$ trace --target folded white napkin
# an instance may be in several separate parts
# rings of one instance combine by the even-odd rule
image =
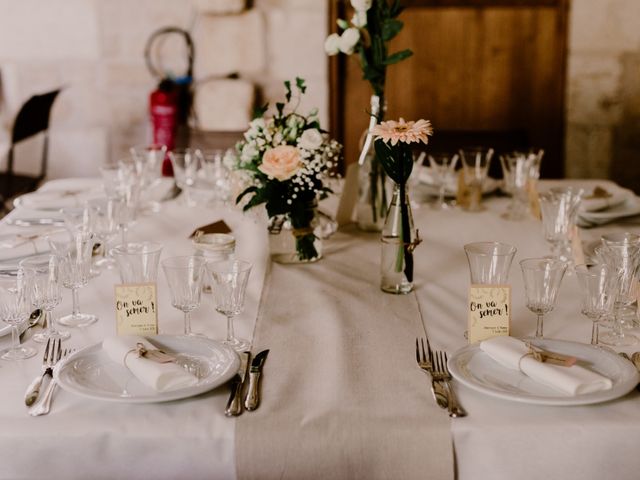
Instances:
[[[49,252],[50,248],[45,235],[40,235],[36,237],[32,234],[26,232],[23,234],[19,234],[3,236],[0,240],[0,262],[6,262],[11,260],[18,259],[31,255],[41,254]]]
[[[629,196],[630,192],[627,190],[618,188],[607,190],[607,193],[611,196],[603,197],[589,197],[590,193],[586,194],[581,203],[580,210],[586,212],[591,212],[603,210],[619,205],[625,201]]]
[[[93,190],[71,189],[66,190],[40,190],[22,195],[16,199],[15,206],[22,208],[28,208],[38,210],[42,210],[53,211],[69,207],[80,207],[89,200],[103,197],[102,191]]]
[[[507,368],[519,370],[532,379],[571,396],[592,393],[603,390],[608,390],[612,388],[611,380],[597,373],[577,365],[567,367],[539,362],[531,356],[527,356],[529,349],[525,343],[515,338],[508,336],[501,336],[480,342],[480,349],[501,365]]]
[[[147,350],[157,349],[141,336],[115,336],[103,339],[102,348],[111,360],[129,369],[136,378],[146,385],[160,392],[170,391],[195,385],[198,381],[196,377],[175,363],[160,363],[138,356],[135,350],[138,343],[142,343]]]

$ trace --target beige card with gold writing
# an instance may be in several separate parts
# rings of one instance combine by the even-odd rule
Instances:
[[[539,193],[537,189],[537,180],[531,178],[527,183],[527,190],[530,210],[535,219],[542,220],[540,205],[540,198]]]
[[[115,299],[116,329],[118,335],[154,335],[158,333],[157,304],[156,283],[147,283],[145,284],[125,284],[115,285]]]
[[[571,237],[571,245],[574,263],[576,265],[585,264],[585,257],[581,237],[580,230],[578,226],[574,225]]]
[[[510,319],[511,305],[510,301],[511,293],[511,287],[507,285],[479,285],[475,284],[470,286],[468,298],[468,337],[469,343],[475,343],[490,338],[498,336],[507,336],[510,332]]]

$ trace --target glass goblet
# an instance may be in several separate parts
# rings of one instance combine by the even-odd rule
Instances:
[[[99,268],[113,268],[115,262],[109,253],[109,245],[116,237],[120,228],[121,201],[113,198],[93,199],[89,203],[95,212],[94,231],[97,239],[101,245],[101,258],[94,263]]]
[[[187,148],[185,149],[173,149],[169,154],[175,177],[176,185],[183,190],[184,196],[184,201],[187,206],[196,206],[197,202],[194,196],[194,190],[198,180],[198,176],[202,166],[202,154],[200,150]]]
[[[465,184],[468,190],[469,198],[469,202],[465,209],[471,212],[477,212],[483,209],[481,203],[483,186],[487,177],[490,164],[494,149],[482,147],[474,147],[472,148],[464,148],[459,151],[462,161]]]
[[[528,211],[528,188],[531,181],[538,178],[541,158],[543,154],[542,150],[535,152],[531,151],[527,152],[513,152],[500,156],[500,160],[504,178],[505,188],[511,196],[511,202],[502,217],[508,220],[517,221],[522,220],[527,217]]]
[[[69,332],[56,330],[52,318],[52,311],[62,302],[62,288],[60,260],[56,255],[48,254],[44,254],[22,260],[19,265],[24,269],[26,280],[30,286],[31,302],[33,307],[40,309],[44,312],[44,320],[43,322],[44,330],[33,335],[33,340],[39,343],[45,343],[51,338],[69,339],[70,335]]]
[[[536,338],[543,338],[543,325],[544,315],[552,311],[555,305],[560,284],[567,268],[567,264],[560,260],[549,258],[529,258],[521,261],[520,263],[523,275],[527,306],[528,309],[537,315]]]
[[[438,187],[438,200],[433,204],[433,208],[440,210],[450,208],[445,199],[445,195],[447,183],[448,180],[454,177],[455,173],[455,169],[459,158],[459,154],[440,153],[428,154],[428,159],[433,179]]]
[[[559,189],[552,189],[548,192],[540,195],[540,205],[543,227],[545,238],[551,246],[553,256],[571,265],[573,264],[573,258],[571,246],[571,240],[574,233],[579,206],[582,199],[583,190],[568,187]]]
[[[511,264],[516,252],[516,248],[506,243],[494,242],[474,242],[464,246],[465,251],[469,265],[471,284],[496,285],[507,284]]]
[[[237,351],[244,351],[251,345],[249,340],[237,338],[234,333],[233,320],[235,316],[242,312],[244,305],[245,292],[249,276],[252,266],[249,262],[238,260],[229,260],[220,262],[207,262],[206,268],[210,275],[212,280],[212,288],[217,312],[226,316],[227,320],[227,338],[223,343],[229,345]]]
[[[4,322],[11,326],[12,338],[12,347],[3,354],[0,358],[12,361],[26,359],[34,356],[37,352],[34,348],[20,345],[18,327],[28,320],[31,313],[31,303],[29,300],[28,290],[23,273],[20,269],[16,281],[9,284],[4,284],[0,286],[0,319]]]
[[[191,328],[190,313],[200,306],[206,260],[202,257],[190,256],[179,256],[164,259],[161,263],[168,284],[172,295],[172,306],[183,312],[184,316],[184,335],[193,335]]]
[[[122,284],[131,284],[155,282],[157,278],[157,269],[163,245],[158,242],[145,242],[121,244],[114,247],[111,251],[119,271]]]
[[[94,233],[82,232],[75,232],[70,240],[61,240],[50,237],[48,239],[54,253],[60,257],[60,270],[63,287],[70,289],[72,293],[72,313],[59,318],[58,323],[71,327],[84,327],[95,323],[98,319],[97,315],[80,313],[78,290],[86,285],[91,277],[92,255],[95,238]]]
[[[592,326],[591,345],[598,345],[599,341],[599,323],[602,318],[612,313],[617,292],[617,274],[615,270],[609,266],[604,264],[582,264],[576,266],[575,270],[581,293],[581,313],[592,321]]]

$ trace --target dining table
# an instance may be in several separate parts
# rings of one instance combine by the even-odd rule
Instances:
[[[266,216],[252,212],[244,213],[231,202],[187,207],[180,196],[164,201],[159,212],[141,215],[129,232],[130,241],[152,240],[163,244],[162,257],[195,254],[191,234],[201,226],[224,220],[236,240],[235,257],[252,263],[244,310],[235,319],[236,336],[252,339],[252,354],[269,349],[261,380],[261,401],[258,409],[227,418],[224,412],[230,390],[227,384],[192,397],[163,402],[134,403],[96,399],[58,388],[49,415],[30,417],[23,398],[28,384],[41,372],[43,345],[25,340],[40,350],[28,360],[0,362],[0,478],[131,479],[309,479],[313,478],[422,479],[637,479],[640,475],[640,395],[635,388],[623,396],[598,403],[547,405],[487,394],[453,380],[453,388],[468,415],[453,419],[433,402],[430,378],[416,363],[416,338],[428,338],[432,348],[452,355],[467,345],[469,270],[463,246],[476,241],[500,241],[517,248],[508,282],[511,287],[511,335],[522,338],[534,336],[536,316],[527,309],[519,260],[550,255],[539,218],[510,221],[502,217],[510,200],[506,195],[485,196],[482,211],[468,212],[458,208],[438,210],[423,202],[413,203],[413,220],[423,242],[415,249],[414,291],[405,295],[388,294],[380,290],[380,233],[359,231],[355,225],[344,225],[323,242],[323,259],[307,264],[280,264],[271,261]],[[80,351],[116,334],[114,285],[121,283],[116,268],[104,270],[79,291],[81,311],[98,315],[97,323],[83,328],[65,328],[72,334],[63,347]],[[582,315],[577,277],[569,271],[561,283],[556,307],[545,317],[544,338],[589,344],[592,321]],[[204,293],[200,307],[192,313],[192,331],[219,342],[225,338],[226,319],[216,311],[211,293]],[[159,333],[166,335],[183,334],[183,314],[172,306],[167,282],[160,270],[157,280]],[[579,230],[587,256],[604,232],[640,231],[640,221],[635,216]],[[0,235],[23,232],[15,219],[50,215],[23,204],[0,220]],[[73,187],[99,188],[99,179],[65,179],[46,182],[41,191]],[[609,186],[608,180],[541,180],[540,189],[558,185]],[[62,316],[71,310],[71,294],[67,290],[54,315]],[[640,349],[637,345],[615,349],[630,354]],[[9,336],[3,337],[1,347],[8,347]]]

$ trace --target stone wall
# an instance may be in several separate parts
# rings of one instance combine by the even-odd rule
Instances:
[[[281,98],[283,93],[282,81],[297,76],[307,78],[308,94],[301,108],[320,107],[326,125],[328,98],[327,66],[322,47],[326,34],[327,2],[321,0],[0,0],[0,112],[6,141],[6,130],[19,106],[32,94],[64,86],[52,113],[49,178],[97,175],[100,164],[127,155],[128,146],[149,141],[150,135],[147,113],[148,97],[156,83],[145,67],[143,56],[144,46],[151,33],[160,27],[172,25],[190,30],[195,40],[196,56],[195,69],[198,117],[207,130],[242,130],[248,121],[254,104]],[[182,46],[177,42],[167,42],[167,48],[182,57]]]
[[[636,0],[572,0],[570,22],[567,91],[566,171],[569,177],[589,177],[612,178],[621,184],[640,191],[640,2]]]

